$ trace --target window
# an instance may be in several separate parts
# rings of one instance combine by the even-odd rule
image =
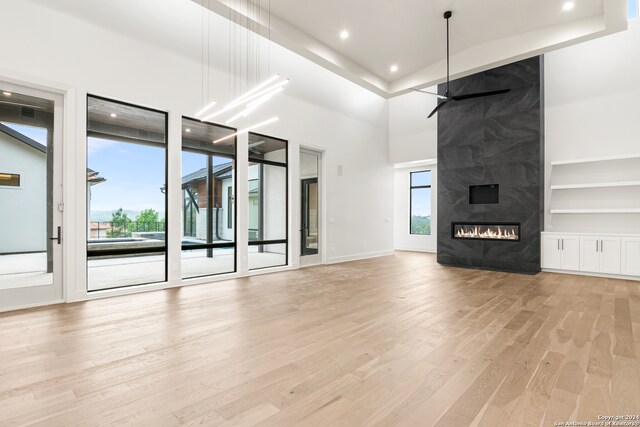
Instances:
[[[4,186],[9,187],[20,187],[20,174],[0,173],[0,187]]]
[[[410,172],[410,234],[421,235],[431,235],[431,188],[432,176],[431,171]]]
[[[182,278],[192,278],[232,272],[236,271],[235,231],[233,227],[235,212],[232,195],[235,184],[235,166],[236,138],[229,138],[212,145],[212,141],[233,134],[235,129],[188,118],[182,118],[182,191],[183,195]]]
[[[628,19],[633,19],[638,18],[639,5],[639,1],[637,0],[628,0]]]
[[[166,281],[166,205],[167,113],[94,96],[87,96],[87,172],[86,183],[87,205],[87,282],[89,291],[144,284]]]
[[[287,141],[250,132],[248,148],[249,165],[248,176],[248,203],[249,247],[248,261],[250,270],[286,265],[288,257],[288,246],[287,161],[288,157],[287,148]]]

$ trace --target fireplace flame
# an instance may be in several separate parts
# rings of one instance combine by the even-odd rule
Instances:
[[[516,233],[515,228],[503,228],[499,226],[488,226],[485,231],[479,226],[474,226],[472,227],[462,227],[457,229],[455,236],[458,238],[473,238],[486,239],[509,240],[518,240],[518,236]]]

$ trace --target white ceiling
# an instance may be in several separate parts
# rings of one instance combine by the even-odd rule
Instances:
[[[445,75],[445,21],[442,16],[444,11],[452,9],[451,30],[452,75],[460,76],[486,69],[614,32],[626,29],[626,0],[574,0],[576,6],[570,11],[562,11],[564,0],[401,0],[321,0],[193,0],[219,14],[266,36],[275,42],[385,97],[397,95],[412,87],[426,87],[442,81]],[[351,35],[343,41],[338,35],[345,28]],[[391,74],[389,66],[396,63],[400,70]],[[270,3],[270,13],[265,9]]]
[[[441,14],[448,9],[453,11],[451,22],[451,69],[453,79],[566,46],[626,29],[627,0],[575,0],[575,9],[567,12],[562,11],[563,0],[281,0],[114,0],[107,2],[100,0],[28,0],[33,3],[92,22],[115,32],[125,34],[198,61],[202,59],[203,10],[201,4],[221,16],[209,21],[216,33],[212,35],[212,50],[216,57],[216,64],[230,55],[225,37],[231,35],[223,17],[249,29],[339,75],[385,98],[403,94],[411,87],[425,88],[441,82],[445,79],[445,22]],[[345,42],[339,38],[341,29],[348,29],[351,35]],[[399,64],[398,73],[389,73],[390,64]],[[270,3],[270,13],[265,9]]]

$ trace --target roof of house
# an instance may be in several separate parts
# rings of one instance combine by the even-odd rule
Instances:
[[[193,172],[186,175],[182,177],[182,183],[183,187],[193,182],[206,179],[207,173],[207,168],[205,167]],[[226,178],[231,176],[232,165],[229,163],[225,164],[219,165],[214,166],[213,171],[213,176],[216,178]]]
[[[0,123],[0,132],[1,132],[24,144],[45,154],[47,150],[46,146],[7,126]]]
[[[1,123],[0,124],[0,132],[1,132],[18,141],[23,143],[32,148],[42,153],[47,153],[47,147],[20,132],[17,131]],[[95,185],[106,181],[106,178],[99,176],[99,172],[97,172],[87,167],[87,182],[91,185]]]

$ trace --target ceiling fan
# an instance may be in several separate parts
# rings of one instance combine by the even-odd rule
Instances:
[[[438,110],[451,101],[459,101],[476,98],[491,96],[506,93],[510,91],[510,89],[506,89],[458,95],[452,95],[450,91],[450,82],[449,61],[450,57],[449,50],[449,20],[452,16],[452,11],[446,11],[443,16],[446,20],[446,67],[447,71],[446,90],[444,95],[439,94],[419,89],[411,89],[411,90],[436,96],[441,100],[427,118],[431,118]]]

